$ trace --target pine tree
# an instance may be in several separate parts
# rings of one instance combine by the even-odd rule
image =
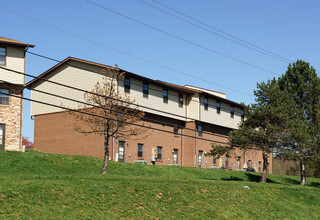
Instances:
[[[280,89],[285,92],[294,103],[293,112],[291,116],[292,122],[287,136],[290,141],[284,144],[284,153],[278,155],[285,159],[292,159],[300,161],[300,170],[301,184],[306,185],[306,165],[313,162],[314,157],[317,152],[319,152],[320,136],[319,132],[320,130],[320,120],[319,116],[320,108],[320,80],[316,73],[315,69],[306,62],[299,60],[298,61],[289,66],[286,72],[279,80]],[[297,154],[289,155],[284,154],[289,150]]]

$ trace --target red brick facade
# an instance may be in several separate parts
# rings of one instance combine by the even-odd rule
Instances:
[[[154,128],[171,132],[167,133],[162,131],[153,130],[139,137],[135,137],[131,139],[115,138],[110,139],[110,160],[119,160],[119,145],[124,146],[124,162],[131,163],[139,161],[145,161],[151,165],[152,153],[153,148],[161,147],[161,159],[155,162],[156,165],[170,165],[176,163],[182,166],[198,167],[209,168],[214,167],[227,166],[231,169],[235,170],[242,169],[245,162],[250,166],[259,171],[259,161],[262,167],[262,153],[258,151],[248,151],[238,150],[232,157],[228,158],[228,165],[225,157],[217,158],[215,162],[212,156],[205,156],[205,152],[210,152],[212,141],[218,141],[224,143],[228,141],[227,136],[230,130],[222,127],[209,124],[202,124],[203,128],[202,137],[195,131],[197,124],[195,121],[185,122],[155,115],[147,114],[146,117],[167,123],[181,126],[185,129],[179,129],[177,134],[173,134],[174,127],[159,123],[150,123],[147,119],[143,122]],[[104,152],[104,143],[103,136],[96,134],[84,135],[74,130],[75,124],[79,125],[72,116],[65,112],[55,113],[35,116],[35,135],[34,139],[35,148],[41,151],[50,153],[82,155],[103,158]],[[138,145],[142,146],[142,150],[138,155]],[[272,171],[272,162],[268,170]],[[189,130],[185,128],[194,129]]]

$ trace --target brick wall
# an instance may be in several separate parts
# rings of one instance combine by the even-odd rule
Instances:
[[[22,149],[21,142],[22,144],[22,99],[16,97],[10,96],[9,97],[9,105],[1,105],[0,103],[0,124],[4,124],[5,126],[5,142],[4,149],[7,150],[21,151]],[[5,84],[0,84],[0,88],[4,89],[8,89],[10,90],[10,94],[20,96],[22,95],[21,88],[17,86]]]
[[[185,128],[196,129],[197,125],[196,121],[185,122],[151,114],[145,114],[146,118],[163,122],[164,123],[157,123],[144,120],[140,122],[153,128],[166,131],[151,130],[139,136],[128,137],[124,138],[119,137],[110,138],[110,159],[115,161],[118,157],[120,143],[124,143],[124,162],[133,163],[136,161],[145,161],[151,165],[152,151],[153,148],[162,147],[162,159],[155,162],[156,165],[168,165],[173,164],[174,152],[177,151],[178,160],[178,164],[184,166],[199,166],[199,151],[206,152],[210,152],[212,141],[219,141],[223,143],[228,141],[227,136],[230,130],[222,127],[208,124],[203,124],[203,134],[200,138],[196,131],[184,129],[179,129],[177,134],[173,134],[173,127],[165,124],[174,124]],[[34,140],[35,148],[43,152],[63,154],[68,154],[92,156],[103,158],[104,154],[104,136],[96,134],[84,135],[74,130],[75,126],[86,126],[81,122],[76,122],[72,116],[65,112],[60,112],[35,116],[35,135]],[[237,170],[237,157],[240,157],[241,163],[241,170],[245,161],[251,160],[253,165],[257,171],[258,165],[258,161],[262,161],[262,154],[258,151],[249,151],[237,150],[233,157],[229,157],[229,166],[233,169]],[[220,165],[220,159],[225,165],[225,157],[218,159],[215,165],[212,156],[203,156],[201,164],[201,167],[207,168]],[[142,157],[138,157],[138,144],[143,144]],[[187,136],[178,135],[182,133]],[[198,139],[203,137],[205,140]]]

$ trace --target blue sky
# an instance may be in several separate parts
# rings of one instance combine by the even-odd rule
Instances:
[[[91,0],[105,8],[99,7],[85,0],[51,1],[29,0],[2,0],[0,7],[0,19],[3,21],[0,36],[6,37],[37,45],[29,51],[60,60],[71,56],[110,65],[116,64],[121,68],[153,79],[157,79],[180,85],[188,84],[225,93],[228,99],[248,104],[254,102],[253,91],[258,83],[280,75],[286,71],[289,61],[284,62],[262,54],[220,37],[210,32],[222,33],[201,24],[202,29],[168,15],[137,0]],[[210,26],[274,53],[292,61],[299,59],[309,62],[316,70],[320,70],[319,57],[320,46],[319,41],[320,2],[315,0],[298,1],[294,0],[271,0],[267,1],[241,0],[156,0],[159,2],[181,12]],[[37,76],[57,63],[27,53],[26,64],[26,73]],[[33,122],[30,118],[30,102],[24,101],[24,118],[23,135],[29,137],[33,140]],[[142,0],[145,2],[181,17],[177,14],[151,0]],[[138,23],[119,15],[119,13],[141,22]],[[26,90],[24,94],[28,98],[31,94]],[[141,24],[142,23],[153,27],[152,29]],[[204,31],[204,27],[212,32]],[[190,19],[184,18],[193,23]],[[110,9],[116,12],[112,13]]]

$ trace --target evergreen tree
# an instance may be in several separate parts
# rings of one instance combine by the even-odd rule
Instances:
[[[319,133],[320,129],[319,123],[320,97],[320,80],[316,73],[315,69],[306,62],[299,60],[298,61],[289,66],[285,74],[278,80],[281,91],[285,92],[294,103],[293,111],[291,116],[292,122],[290,125],[287,135],[288,140],[284,145],[283,153],[278,155],[285,159],[292,159],[300,161],[300,168],[301,184],[306,185],[306,166],[308,163],[312,163],[316,153],[319,152],[320,137]],[[297,154],[286,155],[285,153],[289,150]]]
[[[281,136],[286,132],[286,128],[289,121],[288,118],[292,109],[290,106],[293,106],[293,102],[288,98],[287,94],[280,90],[279,85],[275,79],[271,79],[267,83],[263,82],[257,85],[257,90],[254,91],[256,103],[249,106],[244,106],[246,118],[241,121],[238,129],[233,131],[230,135],[229,142],[230,146],[213,145],[213,148],[209,154],[215,155],[230,154],[235,148],[254,149],[261,151],[263,159],[263,170],[261,180],[261,182],[266,182],[268,170],[268,158],[272,156],[272,152],[273,147],[279,144],[278,139],[274,138],[276,136]]]

